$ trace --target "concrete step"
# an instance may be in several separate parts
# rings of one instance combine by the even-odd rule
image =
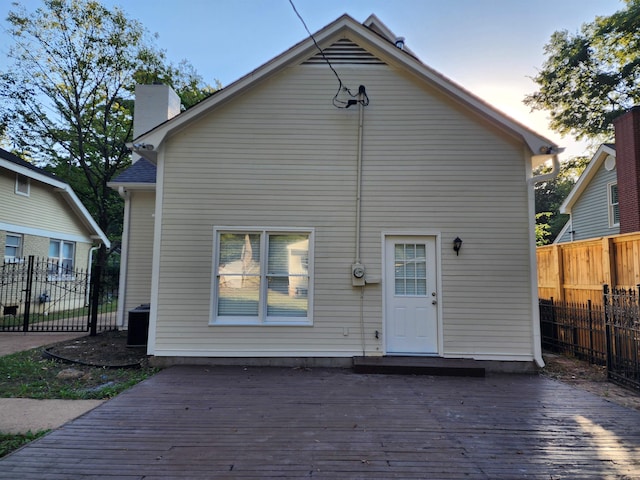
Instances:
[[[446,376],[484,377],[486,373],[485,367],[481,366],[481,362],[470,359],[450,359],[435,357],[397,356],[371,357],[353,357],[353,370],[357,373],[380,374],[400,374]]]

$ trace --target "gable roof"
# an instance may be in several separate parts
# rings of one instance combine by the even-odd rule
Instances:
[[[279,72],[289,66],[305,61],[316,53],[316,44],[329,46],[345,36],[359,44],[365,44],[376,51],[376,56],[383,60],[399,64],[409,73],[436,88],[451,99],[474,111],[500,128],[519,138],[527,145],[534,156],[557,146],[552,142],[514,120],[436,71],[422,63],[407,49],[402,50],[396,47],[394,41],[395,37],[389,29],[373,15],[367,19],[368,26],[358,23],[351,17],[345,14],[310,37],[300,42],[248,74],[187,110],[138,137],[132,146],[135,152],[141,156],[155,163],[157,158],[157,149],[166,137],[235,97],[240,95],[257,83]],[[534,159],[534,166],[550,158],[547,156]]]
[[[54,175],[25,161],[12,153],[0,148],[0,167],[24,176],[50,186],[54,192],[60,194],[85,226],[90,231],[91,237],[101,241],[108,249],[110,246],[110,241],[94,220],[85,207],[76,195],[70,185],[59,179]]]
[[[616,157],[615,144],[602,144],[598,149],[572,189],[567,197],[561,205],[559,211],[564,214],[570,214],[573,206],[588,186],[602,165],[609,156]]]

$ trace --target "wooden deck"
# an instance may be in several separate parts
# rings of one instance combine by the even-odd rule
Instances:
[[[488,376],[484,378],[382,375],[359,375],[348,370],[222,367],[174,367],[164,371],[87,414],[0,461],[0,478],[5,479],[206,479],[318,478],[325,479],[566,479],[640,479],[640,412],[628,409],[547,378],[521,375]]]

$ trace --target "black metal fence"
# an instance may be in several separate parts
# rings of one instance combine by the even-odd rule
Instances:
[[[618,383],[631,386],[640,390],[640,284],[636,290],[611,289],[605,284],[604,289],[604,318],[606,334],[607,366],[609,378]]]
[[[118,273],[117,269],[105,269],[95,267],[90,271],[74,269],[43,259],[32,256],[13,262],[0,265],[0,331],[63,332],[82,332],[89,331],[93,334],[102,331],[115,329],[117,325]]]
[[[585,304],[556,302],[552,299],[539,299],[542,341],[543,348],[550,351],[571,355],[593,363],[607,366],[608,376],[614,382],[640,390],[640,290],[610,290],[605,284],[603,294],[603,305],[592,305],[590,301]]]
[[[604,324],[604,310],[600,305],[593,306],[590,300],[587,304],[556,302],[552,298],[539,300],[542,342],[544,348],[551,351],[567,354],[588,362],[602,365],[606,364],[606,338]]]

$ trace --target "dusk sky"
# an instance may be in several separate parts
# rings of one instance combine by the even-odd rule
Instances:
[[[579,144],[548,130],[545,112],[532,113],[521,103],[524,96],[536,90],[536,85],[529,77],[534,76],[544,61],[544,47],[555,30],[578,31],[583,23],[593,21],[598,14],[607,16],[625,7],[622,0],[309,0],[293,0],[312,33],[346,13],[362,23],[373,12],[397,35],[405,37],[407,46],[425,63],[513,118],[567,148],[563,159],[585,153],[586,144]],[[150,33],[158,33],[157,45],[166,51],[169,60],[175,63],[187,59],[208,83],[214,84],[217,78],[224,87],[309,36],[287,0],[156,0],[102,0],[105,6],[119,6],[132,17],[142,22]],[[12,39],[7,34],[6,17],[13,1],[0,0],[0,15],[3,20],[0,32],[0,70],[6,67],[6,53]],[[31,11],[41,5],[40,0],[21,0],[21,4]]]

